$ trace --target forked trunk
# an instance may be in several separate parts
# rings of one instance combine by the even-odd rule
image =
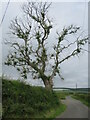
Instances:
[[[45,80],[44,83],[46,89],[48,90],[52,90],[53,84],[53,83],[52,79],[48,80]]]

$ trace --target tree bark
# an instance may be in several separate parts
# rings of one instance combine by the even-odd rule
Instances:
[[[53,82],[51,78],[50,80],[44,80],[44,84],[46,89],[48,90],[52,90],[53,86]]]

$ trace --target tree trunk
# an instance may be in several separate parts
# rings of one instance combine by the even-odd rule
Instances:
[[[51,78],[50,80],[44,80],[44,84],[46,89],[48,90],[52,90],[53,86],[53,82]]]

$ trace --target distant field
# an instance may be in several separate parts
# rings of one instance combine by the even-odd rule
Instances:
[[[53,88],[55,92],[56,91],[62,91],[72,93],[72,92],[83,93],[88,93],[89,92],[90,94],[90,88],[65,88],[61,87],[59,88],[58,86],[57,88]]]

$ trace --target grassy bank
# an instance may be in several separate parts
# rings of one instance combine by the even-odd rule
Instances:
[[[71,96],[76,99],[81,101],[81,102],[89,107],[90,107],[90,101],[89,103],[90,99],[90,92],[89,94],[81,93],[76,93]]]
[[[2,115],[2,106],[0,102],[0,119]]]
[[[54,118],[58,115],[65,110],[66,106],[61,103],[55,92],[51,92],[41,87],[34,87],[27,85],[26,85],[22,82],[16,81],[2,80],[2,97],[3,101],[2,104],[3,118]]]

